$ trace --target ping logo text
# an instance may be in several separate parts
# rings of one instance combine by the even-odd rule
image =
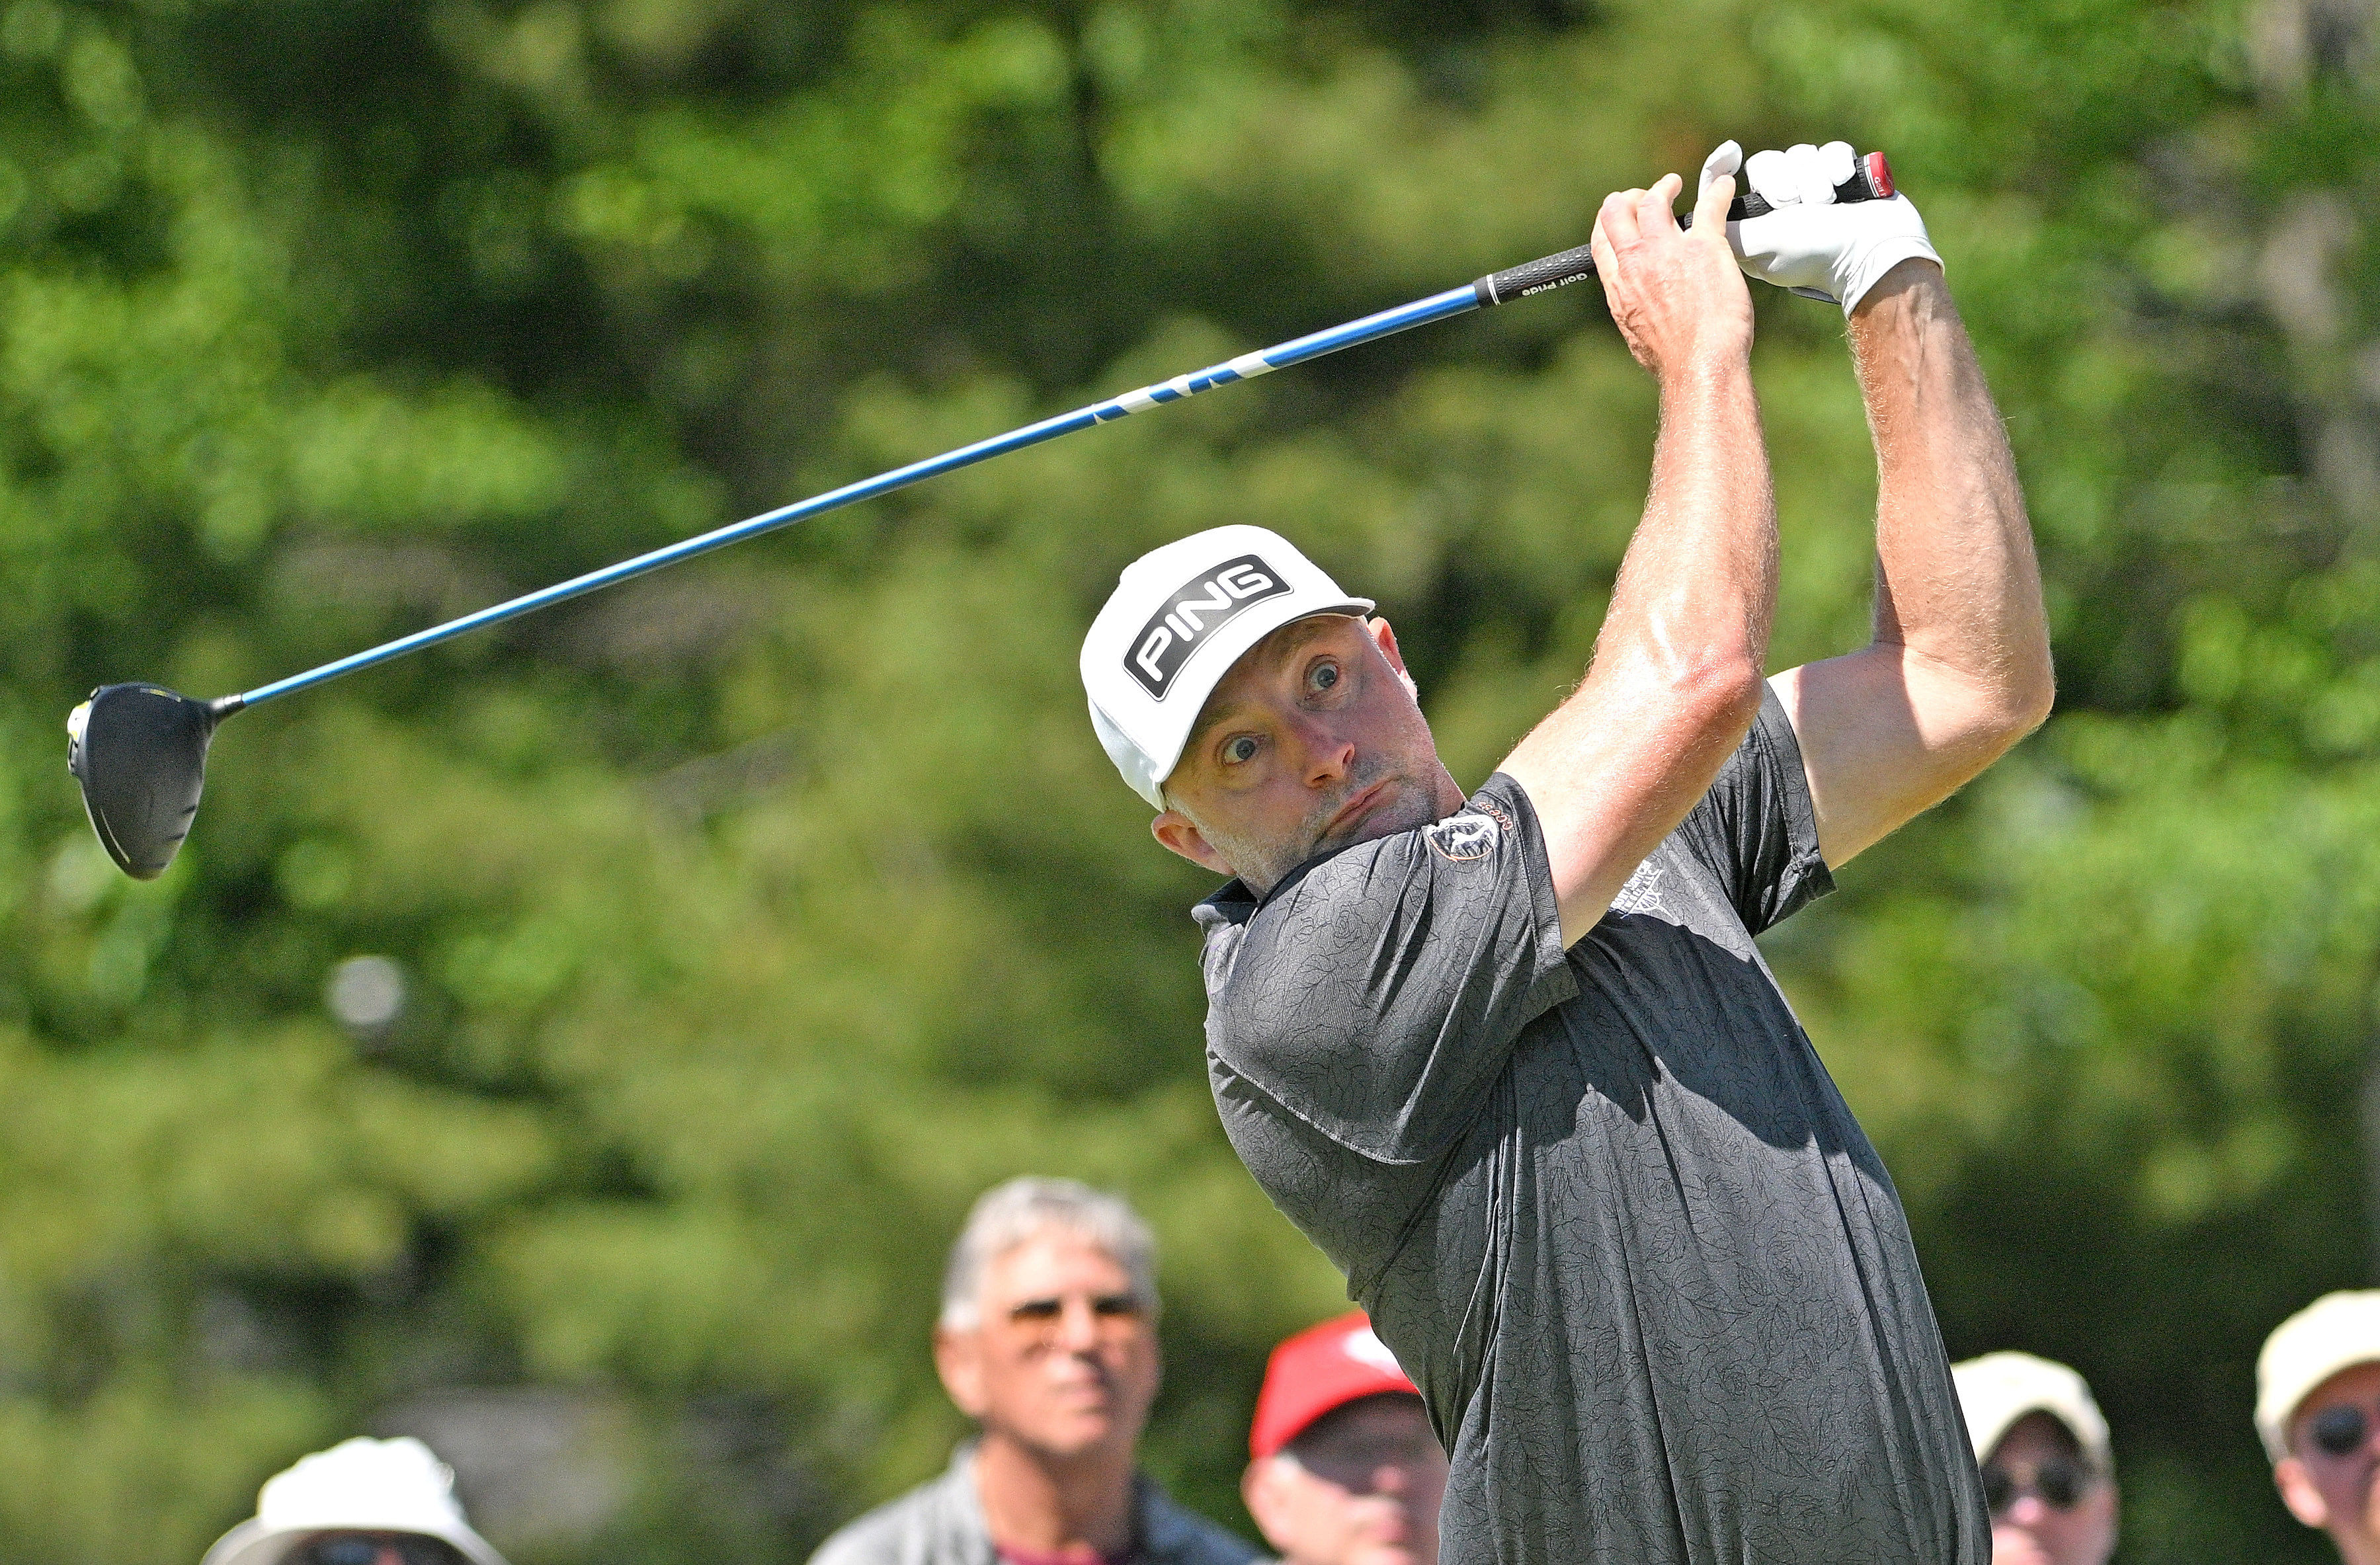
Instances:
[[[1155,699],[1163,701],[1180,671],[1195,651],[1252,604],[1290,592],[1290,586],[1258,557],[1250,553],[1228,562],[1184,585],[1145,624],[1125,660],[1126,672]]]

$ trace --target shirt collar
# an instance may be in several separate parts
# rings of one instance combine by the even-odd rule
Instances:
[[[1245,924],[1258,907],[1259,901],[1242,880],[1234,878],[1194,907],[1191,915],[1202,928],[1211,930],[1221,926]]]

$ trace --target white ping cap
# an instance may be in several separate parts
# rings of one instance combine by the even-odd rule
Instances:
[[[2268,1337],[2258,1358],[2255,1426],[2270,1459],[2277,1462],[2289,1454],[2289,1424],[2307,1396],[2338,1373],[2365,1363],[2380,1362],[2380,1289],[2329,1292],[2282,1322]]]
[[[1104,748],[1129,785],[1154,808],[1164,809],[1161,784],[1173,770],[1209,694],[1244,653],[1279,626],[1316,614],[1368,615],[1375,602],[1348,595],[1284,537],[1257,526],[1231,525],[1204,531],[1153,550],[1127,566],[1085,638],[1079,661],[1092,720]]]
[[[2109,1426],[2082,1377],[2069,1366],[2021,1352],[1998,1352],[1955,1365],[1952,1373],[1976,1461],[1986,1461],[2013,1425],[2032,1413],[2046,1413],[2058,1421],[2072,1436],[2085,1457],[2103,1473],[2113,1470]]]
[[[502,1556],[469,1526],[453,1493],[453,1473],[421,1442],[409,1437],[382,1440],[358,1437],[305,1457],[262,1485],[256,1516],[235,1526],[210,1548],[201,1565],[276,1565],[308,1535],[328,1531],[361,1531],[412,1534],[440,1539],[455,1547],[474,1565],[505,1565]]]

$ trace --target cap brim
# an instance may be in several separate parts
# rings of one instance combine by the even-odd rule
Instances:
[[[2289,1438],[2290,1426],[2306,1402],[2333,1379],[2348,1371],[2380,1362],[2380,1351],[2361,1347],[2340,1351],[2334,1359],[2327,1357],[2293,1377],[2294,1383],[2278,1389],[2282,1404],[2269,1409],[2259,1406],[2257,1426],[2270,1459],[2277,1462],[2289,1454]]]
[[[343,1530],[406,1533],[436,1538],[459,1549],[473,1565],[508,1565],[504,1557],[468,1525],[431,1528],[414,1526],[394,1528],[359,1524],[351,1529],[319,1526],[273,1528],[253,1518],[236,1525],[209,1549],[200,1565],[281,1565],[293,1549],[305,1539],[327,1532]]]

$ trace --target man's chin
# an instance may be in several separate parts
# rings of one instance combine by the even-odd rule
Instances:
[[[1347,1565],[1422,1565],[1422,1556],[1410,1541],[1394,1543],[1372,1543],[1360,1546],[1348,1557]]]
[[[2040,1543],[2029,1534],[2004,1525],[1995,1529],[1993,1565],[2054,1565],[2053,1558]]]
[[[1121,1423],[1112,1413],[1059,1418],[1031,1432],[1027,1443],[1049,1458],[1064,1460],[1093,1454],[1117,1440],[1122,1434]]]

